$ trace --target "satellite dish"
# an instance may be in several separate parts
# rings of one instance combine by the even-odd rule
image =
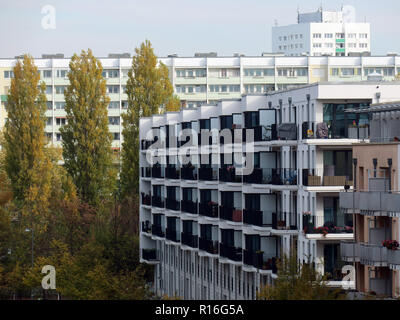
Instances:
[[[343,7],[342,10],[343,23],[354,23],[356,19],[355,13],[355,9],[354,7],[350,5],[347,5]]]

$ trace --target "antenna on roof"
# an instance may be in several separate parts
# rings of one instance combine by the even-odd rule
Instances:
[[[297,6],[297,14],[298,14],[297,18],[297,22],[300,23],[300,12],[299,3]]]
[[[277,26],[278,26],[278,22],[276,18],[274,21],[274,25]]]

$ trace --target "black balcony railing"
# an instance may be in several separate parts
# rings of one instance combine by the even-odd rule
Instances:
[[[152,261],[157,260],[157,258],[156,249],[142,249],[142,258],[145,260]]]
[[[156,196],[152,196],[152,206],[158,207],[160,208],[164,208],[164,202],[161,197]]]
[[[161,166],[153,166],[151,170],[152,170],[152,178],[164,178],[163,171]]]
[[[242,182],[242,177],[238,175],[236,175],[236,170],[233,166],[229,166],[229,167],[220,168],[219,171],[219,180],[223,182],[233,182],[238,183]]]
[[[161,225],[157,225],[153,224],[151,228],[152,234],[155,236],[161,237],[165,237],[165,233],[162,229]]]
[[[237,248],[233,246],[227,245],[223,243],[219,243],[220,255],[221,256],[237,262],[242,261],[242,253],[243,249],[241,248]]]
[[[260,168],[254,168],[251,174],[247,175],[243,175],[243,182],[245,183],[258,184],[262,184],[263,182],[263,170]]]
[[[205,216],[213,218],[218,218],[218,204],[213,202],[208,202],[210,203],[200,203],[199,206],[199,214]]]
[[[149,167],[141,167],[141,177],[146,178],[151,178],[151,168]]]
[[[199,180],[206,181],[210,181],[217,180],[217,176],[216,172],[214,175],[214,169],[212,168],[199,168]]]
[[[253,130],[254,138],[254,142],[267,141],[277,140],[277,128],[276,124],[273,124],[269,126],[256,126],[252,128],[247,128],[243,129],[243,131],[242,138],[245,143],[247,138],[246,135],[246,130]]]
[[[234,222],[242,222],[243,220],[243,213],[241,209],[237,209],[226,206],[220,206],[219,209],[220,214],[219,215],[220,219],[226,220]]]
[[[269,211],[265,211],[255,210],[244,209],[243,214],[243,222],[246,224],[262,227],[273,227],[273,217],[275,213]]]
[[[179,233],[175,230],[166,228],[166,239],[176,242],[179,242],[180,241],[179,237]]]
[[[165,170],[165,177],[168,179],[180,179],[180,171],[174,167],[167,167]]]
[[[151,206],[151,195],[148,195],[144,193],[141,193],[142,199],[142,205],[146,205]]]
[[[297,230],[298,225],[297,222],[297,213],[295,212],[284,212],[280,211],[276,213],[273,213],[272,218],[272,224],[273,229],[280,230]]]
[[[151,233],[151,222],[147,220],[148,221],[142,221],[142,232],[149,233]]]
[[[198,243],[199,243],[198,239],[199,239],[197,235],[189,234],[191,233],[186,233],[182,232],[181,235],[181,243],[190,247],[194,248],[198,248]]]
[[[207,252],[211,254],[218,254],[218,243],[219,242],[204,238],[199,237],[199,249]]]
[[[243,261],[246,265],[253,266],[256,268],[261,269],[263,268],[263,252],[256,252],[248,250],[244,250],[243,253]]]
[[[182,167],[181,170],[181,179],[186,180],[197,180],[197,176],[196,169],[195,167]]]
[[[303,214],[303,229],[304,233],[309,234],[322,234],[327,235],[325,234],[340,233],[353,233],[353,224],[352,220],[345,221],[345,223],[340,226],[336,225],[334,221],[325,221],[325,218],[322,216],[317,216],[309,214]],[[330,220],[335,220],[334,218]],[[340,214],[335,214],[338,215]]]
[[[197,209],[198,203],[196,202],[186,200],[182,200],[181,203],[181,211],[184,212],[192,214],[196,214],[198,213]]]
[[[174,199],[172,199],[166,198],[166,208],[170,210],[176,211],[180,211],[180,202]]]

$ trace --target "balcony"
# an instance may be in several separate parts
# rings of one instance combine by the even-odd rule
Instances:
[[[181,170],[181,179],[184,180],[197,180],[197,176],[196,169],[195,167],[182,167]]]
[[[255,268],[263,270],[270,270],[274,273],[277,273],[276,258],[266,258],[264,252],[260,251],[255,252],[250,250],[243,250],[243,260],[244,264],[255,267]]]
[[[151,261],[155,261],[159,260],[157,258],[156,249],[142,249],[142,257],[144,260]]]
[[[180,171],[174,167],[167,167],[165,170],[165,177],[168,179],[180,179]]]
[[[329,128],[328,123],[322,122],[318,123],[310,122],[311,123],[304,122],[302,128],[302,133],[303,139],[369,139],[370,135],[369,124],[360,125],[356,126],[352,125],[345,128],[336,128],[336,129],[331,126]],[[344,81],[348,79],[355,82],[356,77],[347,78],[345,77],[333,77],[340,81]],[[333,82],[335,80],[332,78]],[[306,129],[309,127],[310,129]]]
[[[243,223],[260,227],[272,227],[273,223],[273,216],[275,213],[268,211],[252,210],[244,209],[243,212]]]
[[[162,198],[157,196],[152,196],[152,206],[162,208],[164,208],[164,201],[162,201]]]
[[[149,233],[151,233],[151,222],[147,220],[148,221],[142,221],[142,232]]]
[[[190,201],[188,200],[182,200],[181,203],[181,211],[184,212],[192,214],[196,214],[198,213],[197,208],[197,202]]]
[[[345,222],[345,225],[341,226],[335,225],[333,221],[323,221],[325,220],[324,216],[318,216],[307,214],[303,214],[303,232],[306,234],[324,234],[322,235],[331,234],[342,234],[346,233],[351,234],[353,233],[353,229],[352,222]],[[338,213],[335,215],[342,214],[344,213]]]
[[[165,235],[166,239],[167,239],[174,242],[179,242],[180,240],[179,233],[175,230],[166,228],[166,232]]]
[[[348,176],[344,175],[338,175],[334,173],[335,167],[332,166],[331,168],[325,170],[323,169],[303,169],[303,186],[343,186],[348,185],[352,186],[353,182]]]
[[[237,209],[225,206],[220,206],[220,210],[219,211],[220,215],[220,219],[226,220],[239,223],[243,221],[243,212],[241,209]]]
[[[351,192],[340,192],[340,207],[344,209],[352,209],[371,212],[376,211],[381,215],[381,212],[400,212],[400,193],[394,192],[365,191]]]
[[[198,237],[199,236],[188,233],[181,232],[181,243],[190,247],[194,248],[198,248]]]
[[[218,254],[218,243],[219,242],[208,239],[207,239],[200,237],[199,240],[199,249],[207,252],[210,254]]]
[[[201,168],[200,166],[199,171],[199,180],[206,181],[213,181],[218,180],[218,173],[216,169],[212,168]]]
[[[152,178],[156,178],[163,179],[164,177],[164,168],[160,166],[154,166],[151,168],[152,172]]]
[[[272,228],[278,230],[297,230],[298,226],[297,221],[297,216],[296,212],[285,212],[279,211],[276,213],[272,213]]]
[[[400,264],[400,250],[396,249],[390,250],[385,247],[381,245],[377,245],[365,243],[345,242],[341,242],[340,246],[340,250],[342,259],[348,262],[360,262],[367,265],[382,266],[391,265],[395,266]]]
[[[166,209],[172,210],[175,211],[180,211],[180,202],[174,199],[172,199],[166,198]]]
[[[141,194],[142,200],[142,205],[152,206],[151,205],[151,195],[148,195],[142,192]]]
[[[214,202],[209,202],[207,203],[200,203],[199,206],[199,214],[205,216],[212,218],[218,218],[218,204]]]
[[[141,167],[141,177],[146,178],[151,178],[151,168],[147,167]]]
[[[153,224],[151,228],[152,235],[160,237],[165,237],[165,234],[161,226],[162,225],[159,225]]]
[[[240,183],[242,182],[242,178],[243,177],[236,175],[236,170],[233,166],[229,166],[229,167],[219,169],[219,180],[223,182]]]
[[[242,255],[243,249],[241,248],[237,248],[233,246],[227,245],[223,243],[219,243],[220,255],[222,257],[224,257],[236,262],[241,262],[242,260]]]

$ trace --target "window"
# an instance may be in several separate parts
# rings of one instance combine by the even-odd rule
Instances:
[[[52,76],[52,71],[50,70],[43,70],[42,72],[43,78],[51,78]]]
[[[316,48],[321,48],[322,46],[322,44],[320,43],[313,43],[313,47]]]
[[[45,93],[48,94],[52,94],[52,86],[46,86],[46,88]]]
[[[13,71],[7,70],[8,71],[4,71],[4,78],[14,78],[14,76]]]
[[[205,77],[206,75],[206,69],[196,69],[195,72],[195,76],[198,77]]]
[[[359,36],[359,38],[363,39],[367,39],[368,38],[368,34],[366,33],[360,33]]]
[[[59,133],[56,134],[56,139],[57,141],[61,141],[62,139],[61,134]]]
[[[336,38],[339,39],[344,39],[345,35],[344,37],[344,33],[336,33]]]
[[[65,88],[65,86],[55,86],[56,95],[57,94],[64,94]]]
[[[108,94],[112,94],[115,93],[113,94],[119,93],[119,86],[117,85],[108,85],[107,88],[107,92]]]
[[[322,34],[321,36],[321,33],[314,33],[313,36],[313,38],[321,38]]]
[[[128,107],[128,101],[122,101],[121,104],[122,109],[127,109]]]
[[[113,69],[109,69],[111,70],[103,70],[102,75],[105,78],[118,78],[119,76],[119,70]]]
[[[56,125],[58,126],[67,124],[66,123],[66,118],[56,118]]]
[[[53,118],[51,117],[47,117],[46,125],[52,125],[53,123]]]
[[[48,101],[46,102],[47,108],[47,110],[52,110],[53,109],[53,105],[52,101]]]
[[[351,48],[356,48],[356,43],[348,43],[348,47]]]
[[[333,48],[333,43],[325,43],[325,48]]]
[[[67,103],[63,102],[55,102],[55,109],[58,110],[64,110],[65,108],[65,104]]]
[[[120,117],[109,117],[109,124],[112,125],[119,125],[120,123]]]
[[[384,76],[393,76],[394,74],[394,68],[365,68],[364,71],[365,76],[367,76],[372,73],[377,73]]]
[[[128,78],[129,69],[123,69],[122,72],[122,77],[124,78]]]
[[[352,39],[356,38],[356,33],[350,33],[346,36],[349,38],[353,38]]]
[[[63,69],[61,70],[62,69],[56,71],[56,77],[59,78],[66,78],[68,73],[68,70]]]
[[[331,71],[331,75],[334,76],[339,76],[339,68],[332,68]]]
[[[325,38],[333,38],[333,34],[331,33],[325,33]]]
[[[360,43],[359,46],[361,48],[367,48],[368,46],[368,44],[366,43]]]
[[[110,101],[109,106],[108,104],[108,109],[119,109],[119,101]]]
[[[115,133],[114,131],[113,136],[113,140],[120,140],[120,133]]]
[[[194,87],[196,88],[195,89],[196,93],[202,93],[206,92],[206,86],[202,85],[198,85]]]

